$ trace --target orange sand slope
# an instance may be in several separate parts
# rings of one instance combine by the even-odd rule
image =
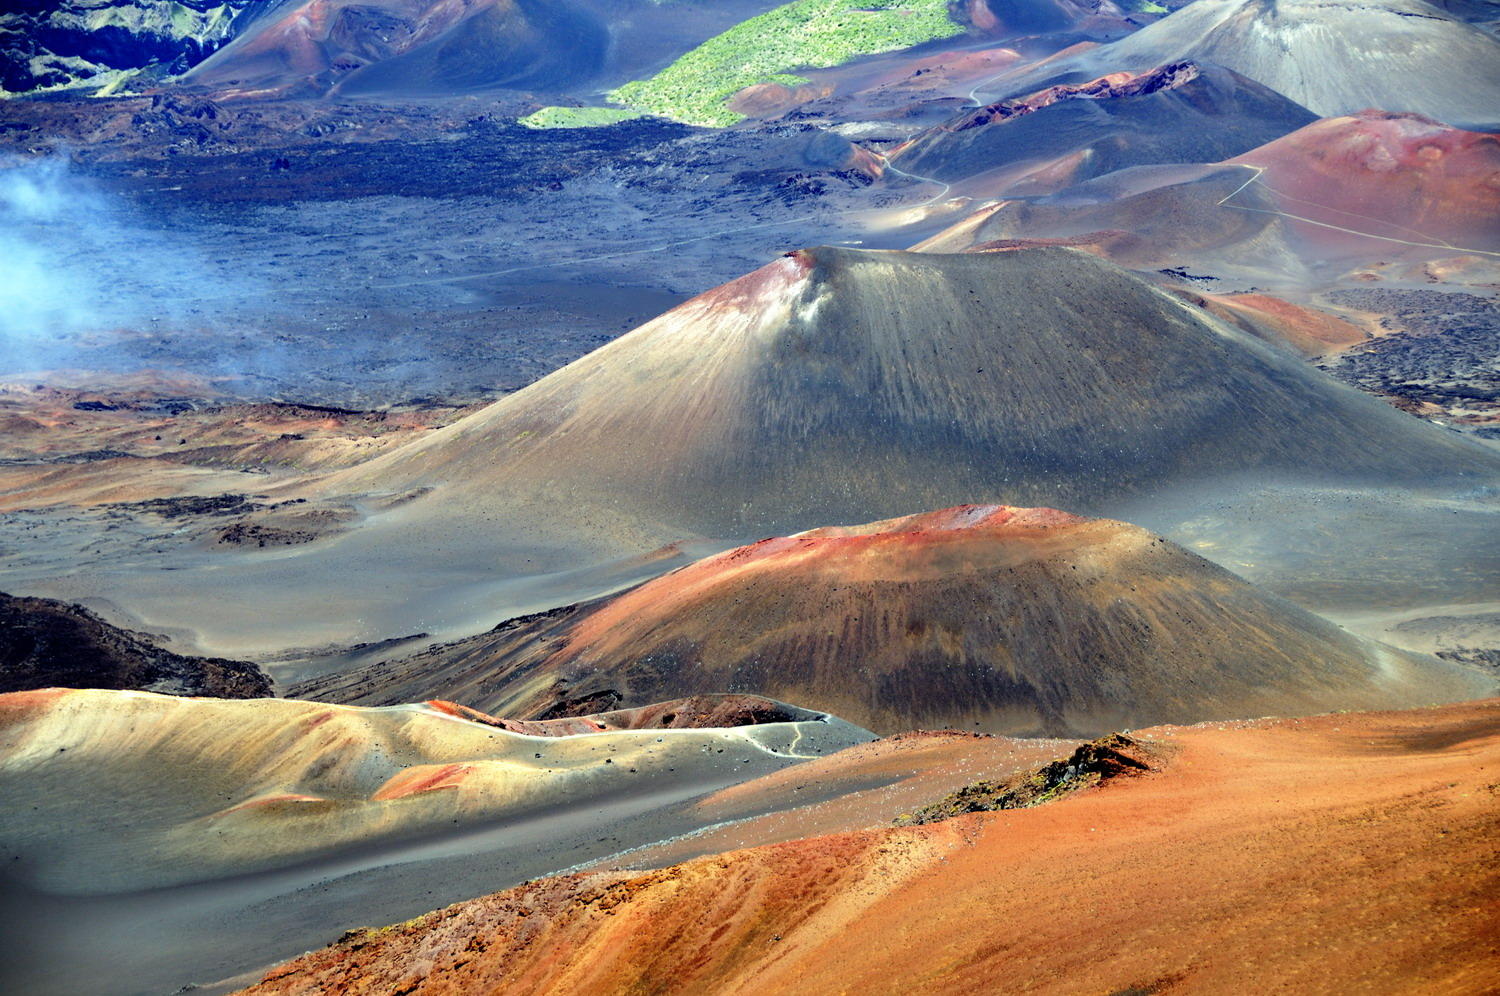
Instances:
[[[1371,110],[1318,121],[1230,161],[1256,168],[1259,183],[1270,189],[1283,211],[1314,223],[1320,230],[1304,232],[1327,241],[1347,240],[1353,232],[1365,233],[1384,239],[1494,251],[1500,244],[1500,136],[1460,130],[1414,114],[1393,114]]]
[[[270,972],[250,993],[406,992],[952,992],[1483,992],[1500,985],[1500,699],[1426,710],[1159,728],[1137,735],[1167,757],[1155,772],[1113,780],[1038,808],[973,815],[926,826],[839,834],[719,855],[644,874],[602,873],[550,879],[445,909],[389,930],[360,933]]]

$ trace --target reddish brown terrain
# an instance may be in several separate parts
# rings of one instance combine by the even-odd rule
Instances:
[[[338,943],[271,970],[252,994],[629,992],[1238,993],[1264,991],[1475,993],[1493,991],[1500,978],[1500,848],[1496,835],[1500,764],[1500,699],[1433,709],[1154,729],[1134,734],[1136,755],[1151,766],[1032,808],[969,815],[921,826],[875,828],[726,853],[648,872],[601,871],[546,879],[385,928],[352,932]]]
[[[99,0],[17,0],[0,21],[0,996],[207,994],[1062,994],[1078,996],[1500,994],[1500,62],[1500,0]]]
[[[1189,298],[1216,316],[1268,341],[1283,343],[1309,357],[1323,356],[1365,341],[1371,337],[1368,331],[1348,319],[1314,308],[1301,305],[1267,294],[1254,292],[1233,294],[1194,294]]]
[[[298,697],[367,705],[441,697],[510,716],[550,718],[720,691],[764,695],[826,711],[875,731],[951,727],[1014,735],[1092,735],[1139,725],[1418,704],[1489,694],[1493,681],[1443,662],[1359,639],[1146,530],[1121,522],[1087,519],[1056,510],[969,505],[856,526],[823,528],[766,540],[700,560],[613,598],[514,621],[474,638],[292,687]]]
[[[1258,169],[1257,183],[1267,186],[1284,212],[1310,221],[1299,226],[1305,236],[1323,244],[1348,244],[1354,232],[1431,245],[1494,251],[1500,246],[1500,135],[1456,129],[1416,114],[1396,114],[1373,110],[1319,121],[1229,161]]]
[[[249,404],[214,398],[208,384],[143,376],[124,386],[96,390],[87,386],[60,388],[18,383],[0,384],[0,510],[11,511],[61,505],[89,506],[258,488],[283,475],[337,468],[355,464],[450,421],[467,410],[457,405],[407,406],[380,411],[360,411],[312,404],[274,403]],[[248,482],[247,470],[259,475]]]

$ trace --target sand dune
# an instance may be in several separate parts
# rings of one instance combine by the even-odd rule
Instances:
[[[700,782],[706,789],[868,739],[868,735],[838,720],[803,710],[786,710],[795,719],[720,729],[611,729],[576,735],[548,736],[511,732],[493,720],[440,703],[361,709],[278,699],[240,700],[188,699],[138,692],[51,689],[0,696],[0,784],[8,804],[0,819],[0,841],[8,875],[34,888],[63,895],[126,892],[281,868],[366,847],[574,808],[583,819],[588,807],[617,796]]]
[[[271,971],[247,991],[262,996],[326,992],[329,988],[447,992],[623,991],[646,986],[664,992],[894,991],[915,986],[928,993],[1028,990],[1042,993],[1263,990],[1479,992],[1492,986],[1496,928],[1492,769],[1500,758],[1500,701],[1437,709],[1145,731],[1136,738],[1157,754],[1156,771],[1105,783],[1036,808],[966,816],[925,826],[828,836],[712,856],[655,871],[595,873],[551,879],[441,910],[389,930],[365,932]]]

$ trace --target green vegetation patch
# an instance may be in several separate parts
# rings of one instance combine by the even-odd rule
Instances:
[[[603,126],[644,116],[641,112],[625,108],[603,107],[565,107],[549,106],[518,120],[521,125],[536,129],[578,128]]]
[[[700,45],[650,79],[627,83],[607,95],[613,100],[645,114],[653,114],[696,125],[727,126],[744,117],[728,109],[726,101],[739,90],[758,83],[777,82],[793,85],[806,81],[788,72],[803,67],[832,67],[861,56],[896,50],[963,33],[964,28],[949,19],[948,0],[796,0],[747,20]]]

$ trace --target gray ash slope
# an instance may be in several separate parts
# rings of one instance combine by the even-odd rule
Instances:
[[[698,297],[516,394],[351,473],[350,484],[391,490],[436,484],[440,490],[416,503],[438,511],[454,496],[500,507],[622,508],[709,536],[751,536],[987,500],[1106,514],[1113,500],[1231,473],[1270,472],[1305,481],[1408,483],[1489,479],[1498,467],[1490,453],[1396,411],[1189,309],[1111,264],[1076,251],[1045,249],[975,256],[823,248],[799,252]]]
[[[1137,270],[1176,269],[1180,272],[1211,273],[1215,284],[1224,277],[1243,284],[1305,278],[1307,265],[1273,198],[1261,186],[1244,184],[1249,172],[1242,166],[1145,166],[1126,169],[1074,185],[1054,195],[996,201],[914,247],[920,251],[955,252],[998,248],[1033,239],[1063,239],[1099,245],[1110,260]],[[1237,210],[1222,203],[1233,196]]]
[[[420,631],[446,641],[478,632],[504,618],[592,598],[659,573],[685,552],[697,556],[767,536],[978,502],[1052,507],[1143,524],[1254,580],[1273,576],[1277,593],[1312,583],[1314,608],[1374,571],[1380,583],[1357,587],[1360,605],[1387,606],[1437,585],[1447,602],[1454,579],[1493,578],[1495,532],[1488,508],[1455,516],[1446,502],[1500,483],[1500,458],[1484,445],[1401,413],[1086,253],[1054,249],[955,255],[820,248],[793,253],[688,302],[498,402],[372,461],[321,480],[317,490],[381,510],[334,537],[289,552],[207,561],[191,550],[165,551],[144,571],[138,559],[60,575],[52,565],[11,571],[26,590],[76,599],[103,596],[152,627],[188,633],[201,650],[253,655],[300,647],[367,642]],[[1332,490],[1379,494],[1379,522],[1343,530]],[[1415,522],[1424,528],[1421,550],[1390,546],[1389,535],[1409,535]],[[235,603],[203,610],[208,591],[235,589]],[[328,600],[329,612],[315,620],[294,614],[311,599]],[[1225,522],[1199,547],[1204,521]],[[1279,539],[1300,528],[1295,549]]]

